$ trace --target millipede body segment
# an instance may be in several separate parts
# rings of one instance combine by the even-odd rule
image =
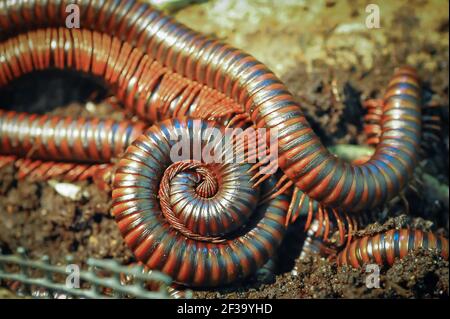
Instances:
[[[374,263],[382,265],[392,265],[396,258],[404,258],[407,254],[416,249],[436,250],[443,259],[448,260],[448,239],[434,234],[430,232],[426,232],[419,230],[400,229],[398,230],[393,229],[386,232],[370,236],[363,237],[352,242],[350,246],[346,247],[343,251],[338,254],[337,259],[338,265],[350,265],[357,268],[369,263]]]
[[[74,70],[97,77],[104,81],[111,89],[130,112],[139,116],[145,121],[156,122],[163,119],[188,116],[225,120],[234,114],[243,112],[241,107],[218,91],[174,73],[157,61],[151,58],[140,50],[105,33],[94,32],[84,29],[49,28],[31,31],[9,39],[0,45],[0,53],[2,57],[0,61],[0,86],[4,86],[22,75],[35,71],[49,69]]]
[[[0,110],[0,155],[13,155],[44,160],[54,160],[78,162],[107,163],[114,157],[119,157],[134,140],[143,133],[147,125],[143,123],[134,123],[127,121],[116,122],[112,120],[100,120],[96,118],[89,119],[85,118],[77,118],[31,114]]]

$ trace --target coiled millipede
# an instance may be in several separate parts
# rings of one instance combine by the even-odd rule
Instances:
[[[138,259],[152,269],[159,269],[171,275],[176,281],[196,286],[228,283],[247,276],[263,265],[266,260],[274,253],[284,234],[286,211],[289,204],[289,195],[282,194],[263,205],[259,205],[259,187],[255,188],[249,164],[209,164],[193,161],[191,156],[185,155],[176,162],[172,162],[170,155],[171,149],[179,141],[173,138],[174,134],[184,136],[189,146],[202,141],[198,148],[203,152],[211,136],[210,128],[215,127],[213,123],[202,121],[195,127],[196,120],[188,120],[168,120],[153,126],[130,147],[119,163],[113,186],[113,214],[126,241]],[[268,192],[273,185],[264,185],[262,192]],[[222,140],[214,142],[220,144]]]
[[[135,140],[119,163],[113,186],[114,214],[126,241],[139,259],[149,267],[160,269],[172,275],[177,282],[193,285],[215,285],[227,283],[250,274],[272,255],[282,237],[285,224],[301,215],[308,215],[307,226],[311,223],[313,211],[318,213],[319,231],[328,237],[330,215],[334,216],[338,225],[341,244],[345,240],[341,214],[353,225],[348,214],[367,210],[383,204],[398,194],[407,184],[417,161],[421,130],[420,86],[414,68],[404,67],[396,70],[385,95],[382,113],[378,119],[380,131],[374,155],[364,163],[350,164],[329,153],[312,130],[298,104],[278,78],[261,63],[246,53],[189,29],[146,4],[131,0],[77,0],[24,0],[12,1],[0,0],[0,38],[6,41],[0,45],[0,85],[5,85],[25,73],[48,68],[72,69],[102,78],[129,111],[150,122],[166,121],[157,124]],[[215,165],[196,162],[190,157],[173,164],[167,154],[172,142],[168,137],[169,132],[184,131],[193,143],[192,122],[184,117],[203,118],[201,127],[244,126],[249,122],[255,127],[278,132],[278,165],[285,175],[277,179],[259,168],[263,163]],[[82,30],[65,29],[66,6],[73,3],[79,5]],[[91,128],[86,128],[83,134],[92,138],[77,154],[94,154],[107,162],[109,158],[100,156],[102,151]],[[61,155],[61,149],[43,150],[42,154]],[[229,190],[229,184],[243,190],[245,196]],[[240,208],[231,204],[220,196],[231,196]],[[293,185],[295,190],[290,205],[289,200]],[[235,185],[238,172],[243,180]],[[188,199],[178,198],[183,191]]]

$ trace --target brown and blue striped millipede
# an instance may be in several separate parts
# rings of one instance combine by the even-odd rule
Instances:
[[[42,159],[100,162],[107,162],[114,156],[118,156],[132,140],[143,132],[143,125],[132,124],[128,122],[118,123],[83,118],[76,120],[45,115],[41,116],[10,112],[3,112],[0,117],[2,121],[1,130],[3,153]],[[263,230],[259,230],[259,237],[252,241],[244,240],[249,246],[248,250],[244,248],[236,251],[236,255],[227,255],[229,247],[240,247],[240,243],[234,246],[230,243],[226,245],[222,245],[226,258],[217,260],[221,269],[224,264],[228,273],[219,274],[219,281],[214,277],[210,278],[201,276],[192,282],[187,278],[179,277],[181,282],[197,285],[212,285],[246,276],[262,265],[272,254],[282,237],[282,231],[275,233],[272,228],[276,229],[269,220],[267,225],[262,223]],[[34,64],[38,61],[46,61],[37,69],[44,69],[50,67],[54,63],[60,67],[71,66],[70,53],[58,55],[57,47],[50,45],[54,40],[59,43],[58,36],[62,34],[63,30],[50,29],[43,31],[31,32],[15,45],[6,44],[3,52],[10,52],[2,65],[3,69],[11,71],[3,84],[29,71],[34,68],[25,68],[26,58],[34,54]],[[211,209],[215,209],[216,217],[223,217],[215,222],[209,218],[205,221],[195,219],[191,221],[192,225],[200,227],[216,227],[228,233],[233,226],[241,226],[233,213],[217,215],[222,210],[227,207],[226,198],[213,205]],[[287,206],[286,199],[280,202],[281,195],[271,201],[271,209],[275,210],[279,216],[284,216],[283,205]],[[233,173],[230,169],[218,171],[223,175],[221,179],[221,188],[234,182],[227,174]],[[240,269],[232,265],[237,257],[249,256]],[[198,89],[194,105],[198,107],[201,95]],[[255,194],[259,193],[258,189],[247,187],[246,192]],[[154,90],[159,93],[167,82],[162,80],[158,85],[159,90]],[[21,53],[13,60],[13,52],[17,52],[16,48],[20,48]],[[44,38],[47,33],[48,41],[42,44],[38,37]],[[242,213],[241,206],[236,206],[235,212]],[[244,201],[245,194],[234,195]],[[180,103],[174,103],[175,107],[183,103],[183,99],[178,99]],[[265,242],[260,240],[261,236],[269,237]],[[252,214],[255,207],[251,208],[246,214]],[[115,65],[114,60],[108,60],[109,65]],[[35,47],[39,47],[36,53],[30,50]],[[59,64],[57,64],[55,56],[60,56]],[[83,34],[91,34],[91,31],[82,31]],[[214,267],[205,270],[218,271]],[[156,93],[162,100],[165,96]],[[74,61],[75,66],[83,63]],[[177,231],[187,234],[178,227]],[[77,49],[73,44],[75,57]],[[231,177],[237,178],[236,171]],[[284,220],[280,224],[284,230]],[[99,51],[93,50],[93,56]],[[169,205],[160,205],[168,209]],[[141,259],[141,255],[136,253],[137,257]],[[257,204],[254,197],[253,205]],[[14,38],[8,42],[14,43]],[[149,266],[156,267],[150,262]],[[210,113],[216,111],[211,108]],[[250,170],[248,164],[245,169]],[[153,104],[158,101],[153,99]],[[127,73],[122,70],[121,74]],[[205,191],[211,192],[210,188]]]
[[[441,119],[437,105],[431,104],[432,103],[422,106],[422,132],[420,148],[421,154],[419,155],[426,155],[433,143],[439,141],[441,137]],[[363,107],[367,110],[367,114],[364,117],[364,132],[367,137],[367,144],[376,147],[380,141],[382,130],[381,124],[384,105],[385,102],[381,99],[372,99],[363,102]]]
[[[316,231],[314,237],[321,237],[324,243],[329,242],[329,236],[336,227],[339,231],[339,238],[338,243],[341,247],[345,243],[345,239],[344,235],[347,235],[347,245],[351,240],[351,233],[355,231],[358,223],[352,215],[347,214],[345,209],[329,207],[322,202],[313,199],[297,187],[294,187],[293,196],[290,207],[288,211],[288,221],[295,222],[301,216],[306,217],[305,230],[309,229],[314,217],[317,221]],[[397,94],[404,94],[403,85],[399,79],[402,77],[401,69],[392,79],[385,96],[384,100],[371,100],[363,103],[368,112],[364,119],[365,120],[364,131],[367,137],[367,143],[375,147],[381,143],[383,121],[387,121],[383,117],[385,112],[384,105],[388,103],[391,96],[393,83],[398,83]],[[356,167],[364,165],[369,159],[358,159]],[[334,226],[330,226],[333,222]],[[401,193],[398,190],[397,194]]]
[[[265,213],[249,232],[235,238],[217,225],[225,220],[206,221],[202,212],[194,214],[194,210],[173,212],[167,185],[190,187],[203,183],[204,187],[197,187],[189,193],[208,197],[213,189],[225,187],[220,183],[213,187],[212,176],[225,173],[189,161],[170,167],[171,162],[164,158],[164,165],[155,170],[146,164],[156,159],[145,145],[151,137],[164,135],[159,129],[168,129],[179,123],[181,129],[187,129],[191,120],[172,120],[155,127],[136,141],[120,162],[114,185],[114,213],[125,239],[141,261],[151,268],[158,268],[170,274],[179,282],[194,285],[215,285],[229,282],[248,275],[269,258],[278,243],[286,222],[286,212],[306,208],[309,213],[317,202],[319,221],[335,216],[343,240],[340,211],[353,212],[366,210],[382,204],[398,194],[406,186],[416,163],[421,130],[420,89],[415,71],[407,67],[398,69],[388,87],[381,119],[381,135],[374,156],[363,164],[353,165],[340,160],[329,153],[312,130],[298,105],[282,83],[261,63],[239,50],[186,28],[146,4],[135,1],[57,0],[35,1],[2,1],[0,5],[0,37],[6,39],[15,33],[43,27],[61,27],[34,31],[10,38],[1,45],[1,86],[27,72],[52,67],[64,69],[70,68],[102,77],[130,111],[147,120],[156,121],[187,116],[218,120],[223,123],[251,120],[254,126],[278,131],[278,164],[286,175],[277,181],[271,178],[262,184],[280,188],[272,198],[253,213],[252,218],[262,209]],[[65,5],[76,2],[81,8],[81,30],[63,29],[66,15]],[[176,172],[161,190],[162,204],[157,199],[159,180],[145,174],[151,171],[162,178],[166,168],[170,168],[167,174]],[[266,179],[246,165],[240,165],[241,174],[259,181]],[[289,208],[287,192],[294,183],[297,191],[296,199]],[[237,214],[238,225],[249,228],[243,217]],[[252,187],[252,193],[255,197],[259,187]],[[190,238],[174,236],[181,233]],[[250,209],[244,209],[249,219]],[[308,224],[312,217],[308,212]],[[181,260],[189,261],[181,266]],[[162,145],[152,144],[156,149]]]
[[[310,127],[299,106],[283,84],[262,64],[249,55],[227,45],[193,31],[154,9],[150,5],[134,1],[94,1],[83,0],[74,2],[80,6],[81,27],[109,33],[147,53],[150,58],[183,77],[198,82],[223,93],[244,108],[256,127],[278,130],[279,159],[278,164],[286,175],[302,192],[328,206],[338,207],[351,211],[358,211],[380,205],[397,194],[407,183],[416,162],[420,131],[420,91],[415,71],[410,68],[400,68],[388,88],[382,122],[383,133],[373,158],[361,165],[352,165],[338,159],[327,151]],[[1,12],[0,21],[4,36],[32,27],[61,26],[65,23],[64,7],[73,1],[0,1]]]
[[[168,234],[174,236],[179,232],[184,235],[176,237],[183,243],[180,247],[180,252],[195,251],[198,247],[210,247],[209,240],[214,247],[197,257],[187,255],[193,264],[185,263],[191,267],[199,263],[204,256],[217,253],[217,259],[209,258],[201,274],[190,278],[187,274],[193,273],[193,269],[179,269],[181,260],[176,260],[172,268],[164,269],[182,283],[194,285],[215,285],[245,277],[263,265],[274,252],[283,237],[289,194],[282,194],[265,204],[259,204],[260,190],[251,179],[254,174],[248,172],[251,164],[239,165],[209,165],[179,162],[168,168],[156,166],[171,160],[166,153],[163,157],[163,151],[170,152],[170,145],[164,145],[159,136],[163,134],[170,143],[171,127],[176,133],[183,129],[193,137],[213,126],[209,122],[199,131],[193,129],[191,120],[151,128],[148,134],[142,135],[145,124],[81,118],[76,120],[69,117],[31,115],[22,113],[0,111],[0,136],[4,147],[0,153],[25,155],[30,158],[69,160],[105,162],[122,153],[126,146],[137,137],[141,136],[128,150],[120,162],[115,181],[116,189],[112,195],[118,205],[112,212],[117,215],[118,223],[126,241],[134,251],[137,258],[152,269],[165,260],[146,245],[154,234],[143,227],[154,229],[161,220],[149,221],[147,215],[160,215],[159,211],[141,211],[135,208],[157,209],[157,205],[135,200],[136,196],[128,197],[129,186],[121,190],[120,186],[136,185],[132,189],[137,192],[138,185],[160,187],[159,200],[163,214],[170,222],[165,225],[175,229]],[[273,191],[275,182],[272,178],[270,182],[264,183],[264,194]],[[142,193],[152,194],[147,199],[156,199],[157,190],[143,187]],[[170,251],[173,242],[162,241],[159,250]],[[216,238],[230,233],[237,237],[226,239]],[[156,145],[147,145],[144,136]],[[141,180],[150,176],[153,183]],[[170,175],[171,167],[175,167],[174,175]],[[240,233],[246,226],[248,232]],[[130,222],[137,228],[129,228]],[[158,175],[165,171],[163,178]],[[177,224],[178,218],[183,222]],[[137,223],[146,221],[141,225]]]
[[[254,187],[253,173],[249,172],[250,164],[244,163],[217,164],[194,161],[191,154],[185,155],[177,162],[172,162],[170,154],[173,145],[179,141],[172,136],[184,136],[190,146],[200,141],[199,149],[203,151],[211,137],[211,128],[224,128],[212,122],[188,119],[185,120],[167,120],[153,126],[130,146],[120,161],[115,176],[113,187],[113,206],[112,210],[124,238],[139,260],[151,269],[159,269],[173,277],[175,281],[193,286],[212,286],[229,283],[248,276],[258,269],[274,254],[284,234],[286,213],[289,203],[289,193],[283,193],[263,204],[259,203],[260,196],[273,190],[275,180],[266,181],[261,187]],[[222,144],[222,139],[214,143]]]
[[[147,121],[154,122],[167,118],[189,116],[215,119],[220,117],[224,121],[233,114],[242,112],[239,106],[221,93],[208,87],[175,74],[156,61],[152,60],[138,49],[132,47],[126,43],[122,43],[118,38],[96,32],[85,30],[58,28],[33,31],[9,39],[0,45],[0,53],[2,57],[0,65],[0,86],[6,85],[16,78],[29,72],[53,68],[66,70],[70,69],[90,74],[104,80],[122,102],[129,111]]]
[[[27,177],[45,180],[56,177],[69,181],[83,180],[92,178],[101,189],[108,190],[108,181],[111,177],[112,171],[111,160],[121,156],[131,142],[143,133],[148,124],[138,122],[105,120],[82,118],[75,119],[70,117],[66,117],[20,113],[9,111],[0,110],[0,167],[13,162],[19,167],[18,180]]]
[[[21,113],[0,110],[0,136],[1,144],[0,155],[14,155],[34,159],[96,163],[109,163],[113,157],[119,157],[134,140],[143,133],[147,125],[144,123],[125,121],[116,122],[112,120],[105,120],[82,118],[75,119],[70,117],[66,117]]]
[[[249,121],[242,115],[235,116],[236,106],[232,101],[216,91],[170,72],[155,61],[151,61],[137,49],[132,50],[127,44],[105,34],[83,30],[69,30],[60,28],[41,30],[20,35],[0,44],[2,59],[0,63],[0,86],[6,85],[16,78],[35,70],[42,70],[51,68],[76,70],[90,73],[105,80],[130,108],[133,113],[138,112],[145,120],[154,121],[164,118],[181,117],[188,115],[205,118],[219,118],[224,122],[241,124]],[[19,178],[38,176],[45,180],[54,177],[59,177],[71,181],[95,178],[103,189],[107,188],[103,180],[112,172],[102,166],[73,163],[62,163],[34,161],[27,160],[15,163],[19,168]],[[136,105],[132,95],[124,96],[125,86],[134,81],[135,86],[131,87],[132,93],[140,94]],[[12,157],[1,157],[0,165],[5,165],[15,159]],[[151,103],[151,114],[142,110],[148,110]],[[48,154],[47,159],[57,159]],[[5,145],[4,153],[8,153],[8,149]],[[127,57],[134,63],[127,63]],[[134,69],[139,61],[138,71]],[[134,76],[128,81],[130,75]],[[74,161],[80,160],[74,157]]]
[[[357,268],[369,263],[374,263],[382,265],[392,265],[396,258],[403,258],[412,251],[419,248],[436,251],[443,259],[448,260],[448,239],[434,234],[430,232],[426,232],[419,230],[400,229],[398,230],[392,229],[392,230],[371,236],[363,237],[352,242],[352,243],[337,255],[337,265],[350,265]]]

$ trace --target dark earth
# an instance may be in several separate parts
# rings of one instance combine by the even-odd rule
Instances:
[[[349,66],[331,65],[319,59],[312,61],[312,72],[306,62],[298,62],[295,66],[278,74],[301,104],[313,128],[327,146],[338,144],[364,144],[365,138],[362,129],[364,111],[362,100],[381,97],[394,68],[405,63],[414,64],[423,81],[424,104],[437,105],[442,121],[442,129],[438,141],[424,153],[419,171],[432,177],[439,186],[447,189],[447,198],[439,196],[426,181],[418,194],[408,191],[409,212],[400,202],[392,204],[387,215],[378,210],[367,213],[366,221],[355,235],[360,236],[395,228],[407,227],[437,232],[448,237],[448,153],[449,149],[448,126],[449,97],[448,92],[449,58],[448,41],[439,42],[425,38],[418,42],[413,33],[418,31],[418,18],[402,9],[394,13],[395,21],[401,27],[386,33],[390,50],[376,50],[370,53],[374,65],[368,68],[360,62]],[[75,200],[61,195],[47,182],[27,180],[17,181],[15,168],[11,165],[0,170],[0,246],[4,253],[14,252],[19,246],[25,247],[30,258],[38,258],[45,254],[54,262],[63,262],[66,255],[72,255],[76,262],[83,263],[89,258],[113,258],[125,264],[134,262],[133,255],[125,245],[110,212],[110,193],[99,190],[92,182],[79,182],[82,196]],[[402,260],[397,260],[392,267],[381,267],[381,287],[377,289],[366,288],[366,270],[347,267],[337,267],[333,261],[317,256],[309,256],[301,261],[299,257],[304,237],[303,220],[291,226],[277,256],[275,275],[262,281],[255,276],[233,286],[194,291],[194,297],[201,298],[426,298],[449,297],[449,265],[432,252],[420,250],[413,252]],[[120,118],[125,115],[107,103],[99,103],[107,92],[94,81],[78,75],[47,72],[29,76],[0,91],[0,104],[2,108],[54,114],[90,115],[94,106],[96,115]],[[448,39],[448,15],[433,31]],[[194,6],[200,16],[204,14],[205,9]],[[411,61],[411,56],[424,56],[428,57]],[[88,100],[94,100],[95,105],[87,108]],[[428,59],[433,60],[433,68],[427,67]]]

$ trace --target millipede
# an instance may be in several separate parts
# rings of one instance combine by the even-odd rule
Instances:
[[[242,113],[239,106],[221,93],[197,82],[188,79],[172,72],[157,61],[151,59],[139,49],[133,48],[128,44],[104,33],[95,32],[84,29],[49,28],[31,31],[9,39],[0,45],[0,52],[2,56],[0,86],[5,86],[14,79],[30,72],[52,68],[65,70],[70,69],[90,74],[100,78],[107,84],[124,104],[127,110],[150,122],[156,122],[167,118],[189,116],[205,118],[219,118],[236,113]]]
[[[158,120],[166,112],[165,119],[174,116],[180,117],[188,115],[211,118],[218,114],[222,121],[232,120],[245,123],[245,117],[230,117],[237,108],[233,102],[217,92],[195,82],[187,80],[170,72],[155,61],[149,64],[147,57],[138,50],[131,51],[130,47],[107,35],[85,30],[69,30],[61,28],[33,31],[8,40],[0,45],[0,52],[2,53],[0,86],[6,85],[16,78],[33,71],[52,68],[63,69],[73,69],[101,77],[111,86],[117,87],[116,92],[125,102],[130,100],[130,96],[123,96],[125,91],[124,84],[129,85],[128,78],[136,64],[124,65],[128,53],[134,62],[141,61],[140,69],[135,76],[142,76],[145,80],[137,80],[136,85],[139,85],[138,94],[147,94],[139,99],[138,108],[131,110],[150,122]],[[82,180],[94,177],[102,184],[104,169],[98,166],[78,164],[46,162],[32,161],[16,162],[19,167],[19,179],[28,176],[40,176],[42,180],[58,176],[69,181]],[[85,123],[84,133],[80,134],[74,132],[70,142],[78,145],[86,142],[80,139],[85,136],[102,136],[110,134],[111,129],[103,128],[103,121],[95,132],[93,128],[87,128],[91,123]],[[95,146],[90,143],[90,151],[101,153],[108,153],[109,147],[97,139]],[[40,159],[58,159],[58,146],[53,147],[53,153],[41,153]],[[165,112],[159,112],[149,115],[140,108],[147,108],[151,102],[153,110],[165,109]],[[21,116],[21,125],[9,124],[21,131],[30,124]],[[128,133],[121,131],[118,125],[119,130],[115,134],[115,138],[129,138]],[[3,153],[17,155],[17,150],[13,151],[4,143]],[[85,160],[96,162],[96,155],[86,153]],[[4,158],[0,162],[4,165],[12,161],[12,157]],[[71,160],[80,161],[77,153]],[[145,67],[150,68],[141,75]],[[113,139],[111,145],[117,145]],[[47,133],[43,131],[43,139]],[[2,134],[12,134],[10,131]],[[92,47],[92,51],[85,49]],[[138,88],[133,88],[135,93]],[[37,135],[42,132],[38,130]]]
[[[146,123],[134,123],[127,121],[116,122],[112,120],[100,120],[96,118],[77,118],[21,113],[0,110],[0,133],[1,147],[0,154],[7,155],[13,155],[36,159],[101,163],[109,162],[114,157],[119,157],[132,142],[143,133],[146,126]]]
[[[11,161],[19,157],[40,160],[108,164],[113,157],[120,158],[112,183],[113,213],[125,241],[138,259],[150,269],[159,269],[173,277],[177,283],[195,286],[217,286],[247,277],[271,258],[280,243],[287,225],[301,216],[307,216],[306,229],[310,227],[314,214],[318,223],[316,234],[328,239],[332,222],[339,229],[339,241],[342,246],[347,233],[347,248],[340,254],[350,254],[362,240],[351,241],[351,234],[357,225],[352,216],[382,205],[399,194],[408,184],[418,159],[422,127],[420,82],[414,68],[406,66],[396,69],[380,105],[373,104],[366,119],[373,124],[368,130],[369,140],[376,148],[372,157],[361,163],[349,163],[331,154],[313,131],[298,104],[282,82],[263,64],[240,50],[188,28],[145,3],[132,0],[80,0],[12,1],[0,0],[0,87],[27,73],[52,68],[82,72],[103,80],[129,113],[136,115],[147,124],[126,121],[117,123],[108,120],[63,118],[0,111],[1,154]],[[201,143],[200,152],[207,146],[202,143],[210,139],[209,130],[249,126],[277,132],[278,157],[276,163],[283,174],[264,174],[263,163],[205,163],[188,156],[175,162],[170,158],[170,149],[175,143],[169,136],[182,132],[190,143]],[[81,29],[65,29],[66,6],[73,3],[79,5]],[[404,231],[398,239],[389,239],[403,254],[405,237],[411,238],[411,233]],[[397,255],[397,249],[384,246],[382,253]],[[436,246],[449,247],[443,240],[431,240]],[[195,120],[200,121],[200,131],[194,132]],[[42,162],[28,162],[28,167],[39,166]]]
[[[213,286],[230,282],[246,277],[262,266],[275,251],[284,234],[286,212],[289,202],[289,195],[284,193],[262,205],[258,205],[261,187],[253,187],[252,174],[248,172],[250,165],[246,163],[208,164],[194,161],[191,156],[184,155],[178,162],[172,162],[170,155],[171,147],[178,142],[173,136],[179,134],[186,137],[186,142],[192,146],[198,140],[202,142],[200,149],[204,150],[210,138],[210,127],[218,127],[213,123],[205,121],[200,122],[194,131],[195,120],[167,120],[153,126],[130,146],[120,161],[115,176],[113,187],[113,213],[125,240],[138,259],[151,269],[159,269],[170,275],[178,282],[195,286]],[[274,187],[273,183],[262,186],[261,192],[266,192]]]
[[[337,206],[353,211],[371,208],[385,202],[405,186],[415,164],[421,128],[420,117],[420,88],[415,70],[408,68],[399,68],[388,88],[382,121],[383,134],[372,158],[363,165],[354,166],[331,155],[312,130],[297,103],[281,81],[259,61],[239,50],[187,28],[147,4],[136,1],[76,1],[80,9],[80,24],[81,28],[107,32],[127,43],[124,47],[142,49],[152,61],[156,61],[173,72],[220,92],[237,103],[249,115],[255,126],[277,130],[279,150],[278,164],[289,179],[303,192],[329,206]],[[27,27],[64,26],[65,19],[64,8],[73,1],[47,1],[14,2],[2,1],[0,21],[3,30],[19,32]],[[128,83],[143,83],[127,73]],[[125,63],[133,63],[135,59],[120,55]],[[92,51],[91,46],[82,45],[85,50]]]
[[[412,251],[420,248],[437,252],[441,258],[448,260],[448,239],[430,232],[425,232],[420,230],[398,229],[391,229],[391,230],[371,236],[366,236],[353,241],[350,245],[337,255],[337,265],[349,265],[358,268],[368,263],[374,263],[382,265],[392,265],[396,258],[403,258]]]
[[[437,105],[430,103],[422,106],[422,114],[421,118],[422,122],[422,131],[420,147],[421,155],[426,155],[430,149],[432,144],[440,140],[441,126],[441,118],[438,111]],[[364,117],[364,132],[367,138],[367,144],[376,147],[380,141],[380,137],[382,133],[381,123],[384,105],[384,99],[372,99],[363,102],[363,107],[366,109],[367,113]]]
[[[141,122],[102,120],[95,118],[76,118],[22,113],[0,110],[0,167],[12,162],[19,168],[17,179],[28,177],[46,180],[57,177],[70,181],[77,181],[92,178],[101,189],[108,190],[107,180],[112,173],[111,161],[121,156],[131,142],[143,133],[148,124]]]

